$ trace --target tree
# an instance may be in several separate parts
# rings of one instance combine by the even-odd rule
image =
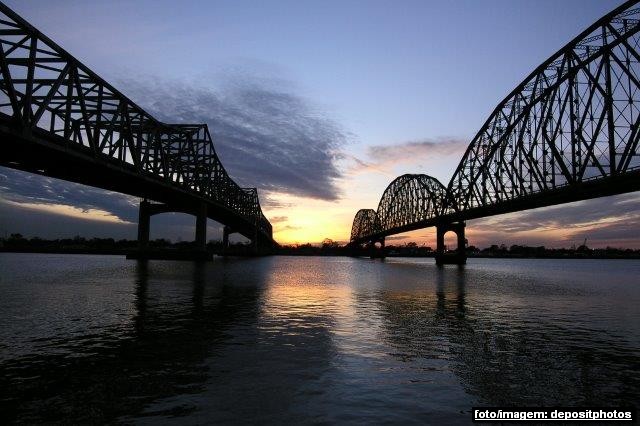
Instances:
[[[322,242],[322,247],[323,249],[334,248],[338,247],[340,245],[338,243],[329,238],[325,238]]]

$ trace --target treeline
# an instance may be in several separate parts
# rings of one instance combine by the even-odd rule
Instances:
[[[304,256],[348,256],[352,254],[352,250],[344,246],[339,243],[329,239],[325,239],[320,246],[309,243],[292,245],[282,245],[277,249],[276,253],[281,255]]]
[[[11,234],[10,236],[0,239],[0,251],[11,252],[32,252],[55,253],[81,253],[104,254],[124,254],[139,247],[137,240],[105,238],[86,238],[78,236],[71,238],[46,240],[38,237],[26,238],[19,234]],[[173,242],[167,239],[149,240],[148,249],[166,249],[170,250],[191,249],[196,247],[194,242],[188,241]],[[222,241],[211,241],[207,242],[207,249],[211,251],[219,251],[222,247]],[[242,243],[231,243],[231,250],[237,250],[247,245]]]
[[[19,234],[13,234],[0,240],[0,251],[11,252],[76,253],[111,254],[124,254],[139,247],[137,240],[105,238],[94,238],[88,239],[78,236],[73,238],[48,240],[36,237],[26,238]],[[507,245],[501,244],[483,248],[472,246],[466,248],[467,257],[522,258],[640,258],[640,250],[616,248],[611,247],[591,249],[585,245],[569,248],[547,248],[543,246]],[[368,254],[366,249],[355,250],[330,239],[326,239],[319,245],[305,244],[283,245],[271,253],[282,255],[315,256],[350,256]],[[430,246],[410,242],[403,244],[387,244],[383,254],[387,257],[433,257],[436,251]],[[195,242],[186,241],[173,242],[167,239],[149,240],[148,249],[187,250],[195,248]],[[246,243],[232,243],[226,253],[232,255],[244,255],[251,252],[250,241]],[[211,240],[207,244],[207,250],[216,253],[222,253],[222,241]]]
[[[547,248],[543,246],[507,245],[501,244],[483,248],[472,246],[466,248],[467,257],[504,258],[640,258],[640,250],[626,249],[611,247],[592,249],[585,245],[569,248]],[[292,245],[282,246],[277,253],[286,255],[321,256],[346,256],[367,254],[366,249],[360,250],[354,250],[326,238],[320,246],[316,246],[309,244]],[[416,244],[414,241],[403,244],[387,244],[384,249],[384,256],[389,257],[435,257],[435,249],[429,246]]]
[[[513,245],[509,247],[502,245],[491,245],[490,247],[482,249],[473,246],[467,247],[467,253],[469,257],[537,258],[640,258],[640,250],[626,249],[610,247],[602,248],[590,248],[585,245],[569,248],[547,248],[544,246],[535,246]]]

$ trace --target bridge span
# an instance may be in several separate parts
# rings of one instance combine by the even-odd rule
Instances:
[[[386,236],[433,226],[437,229],[436,263],[465,263],[465,221],[473,219],[640,190],[640,155],[638,151],[640,120],[640,12],[637,0],[632,0],[623,4],[594,23],[538,67],[504,99],[500,102],[472,140],[448,184],[444,185],[434,178],[423,174],[405,174],[395,179],[384,192],[376,210],[363,208],[355,214],[349,244],[354,247],[379,243],[383,246]],[[458,236],[458,250],[450,255],[445,254],[444,235],[450,230]]]
[[[211,218],[225,225],[224,241],[228,241],[228,233],[238,232],[251,240],[257,248],[274,246],[271,224],[263,214],[256,188],[241,188],[227,173],[216,153],[207,124],[169,124],[158,121],[6,6],[0,2],[0,165],[140,197],[139,241],[144,248],[149,238],[150,215],[164,212],[186,212],[196,216],[196,243],[203,250],[206,242],[206,219]]]

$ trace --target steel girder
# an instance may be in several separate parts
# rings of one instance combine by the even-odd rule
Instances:
[[[435,225],[437,221],[452,222],[632,191],[640,190],[640,154],[638,150],[640,134],[640,8],[636,7],[639,1],[633,0],[625,3],[597,21],[537,68],[498,105],[471,142],[447,187],[440,206],[418,207],[421,194],[416,193],[405,199],[406,206],[396,206],[385,197],[396,181],[385,191],[377,212],[378,225],[368,234],[362,230],[371,228],[352,226],[351,243]],[[386,206],[389,212],[383,220],[380,206]]]
[[[372,209],[361,209],[356,214],[353,221],[350,240],[354,241],[364,237],[372,235],[378,232],[378,225],[376,211]]]
[[[622,175],[640,168],[638,147],[640,116],[640,57],[638,50],[640,39],[640,9],[636,8],[638,1],[634,0],[624,4],[599,20],[538,67],[499,104],[474,138],[447,186],[460,211],[500,204],[592,180]]]
[[[388,185],[380,200],[377,211],[363,209],[357,213],[352,226],[351,237],[351,242],[357,243],[372,237],[382,237],[405,227],[436,220],[444,213],[448,212],[447,189],[438,180],[430,176],[421,174],[406,174],[397,178]]]
[[[133,170],[140,174],[166,182],[169,186],[189,191],[237,214],[271,240],[272,228],[261,209],[256,189],[240,187],[231,179],[216,154],[207,124],[166,124],[155,119],[11,10],[0,2],[0,120],[26,134],[46,132],[68,149],[91,153],[95,158]]]
[[[446,188],[435,178],[421,174],[406,174],[397,178],[388,185],[380,200],[376,213],[380,231],[387,231],[414,223],[432,219],[441,215],[447,197]]]

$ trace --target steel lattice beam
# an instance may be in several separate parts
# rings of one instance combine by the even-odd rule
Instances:
[[[640,12],[637,0],[625,3],[593,24],[537,68],[498,105],[471,142],[448,185],[444,196],[433,196],[431,203],[445,202],[434,208],[431,204],[418,207],[422,194],[416,192],[387,200],[388,187],[379,204],[391,206],[393,220],[387,220],[388,214],[379,208],[374,222],[384,224],[366,234],[354,221],[351,242],[356,244],[384,236],[435,225],[437,221],[444,222],[462,221],[486,216],[640,190],[640,154],[638,150],[640,134]]]
[[[447,201],[447,189],[436,179],[430,176],[419,174],[406,174],[397,178],[389,184],[380,200],[377,210],[365,209],[358,211],[353,223],[351,235],[351,242],[362,242],[376,239],[399,232],[399,230],[414,226],[429,226],[435,223],[440,217],[448,212]]]
[[[635,8],[637,1],[630,1],[599,20],[540,66],[531,74],[499,104],[470,144],[450,182],[448,188],[459,209],[465,211],[498,204],[584,182],[624,174],[640,168],[640,158],[637,153],[640,112],[640,57],[637,52],[640,41],[640,9]]]
[[[78,155],[84,155],[147,179],[163,182],[169,188],[187,192],[204,199],[226,212],[227,216],[237,216],[242,226],[255,229],[267,240],[272,241],[272,228],[261,209],[256,189],[241,188],[230,177],[217,156],[207,124],[166,124],[155,119],[11,10],[0,2],[0,120],[5,138],[14,137],[14,141],[3,140],[4,144],[17,143],[17,135],[26,140],[54,142]],[[0,163],[14,168],[31,169],[29,158],[11,162],[6,154]],[[70,177],[76,181],[83,182],[82,177]],[[0,153],[9,152],[5,144]],[[244,234],[255,234],[245,230]]]

